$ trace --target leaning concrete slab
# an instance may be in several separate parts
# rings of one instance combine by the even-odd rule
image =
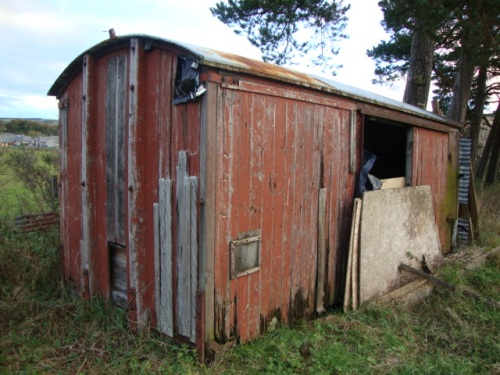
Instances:
[[[431,191],[429,186],[412,187],[365,192],[363,199],[361,222],[360,249],[360,303],[383,295],[409,282],[416,277],[401,272],[397,269],[401,262],[421,270],[424,257],[427,266],[431,269],[437,265],[442,259],[432,203]]]

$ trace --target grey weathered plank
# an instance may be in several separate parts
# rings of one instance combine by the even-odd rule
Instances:
[[[154,296],[157,328],[159,329],[160,327],[161,299],[160,278],[161,278],[160,269],[161,256],[160,255],[160,234],[159,203],[153,203],[153,245],[154,267],[154,281],[155,283]]]
[[[136,243],[137,223],[137,195],[135,192],[139,190],[137,173],[139,169],[137,165],[137,149],[138,117],[137,113],[138,107],[138,100],[137,89],[128,89],[128,127],[127,148],[128,152],[127,175],[128,187],[132,193],[128,195],[128,218],[127,229],[129,236],[128,246],[129,276],[129,283],[131,290],[135,290],[135,301],[137,316],[137,324],[139,329],[145,328],[147,322],[147,318],[143,304],[143,296],[140,292],[141,288],[138,281],[139,267],[137,260],[138,244]],[[128,79],[129,87],[137,88],[139,80],[139,48],[140,44],[139,40],[134,38],[130,40],[129,57],[129,62],[130,66]]]
[[[190,284],[190,302],[191,306],[190,311],[190,338],[193,343],[196,338],[196,292],[198,285],[198,257],[197,234],[197,177],[192,176],[188,179],[190,195],[189,197],[190,201],[190,212],[189,210],[190,218],[190,259],[191,263],[190,272],[191,279]]]
[[[82,86],[82,96],[83,100],[82,107],[82,124],[81,129],[82,143],[81,158],[82,182],[82,238],[80,242],[80,253],[82,270],[88,270],[89,266],[90,250],[89,246],[90,226],[90,200],[87,183],[89,179],[87,165],[87,145],[89,141],[89,121],[92,97],[90,79],[91,74],[90,70],[93,63],[93,57],[90,55],[85,55],[83,62],[82,73],[83,77]],[[92,272],[89,277],[92,279]],[[84,280],[82,285],[85,285]]]
[[[178,213],[177,253],[177,330],[182,336],[190,337],[190,303],[191,299],[190,292],[190,231],[189,225],[190,221],[190,214],[189,185],[187,175],[187,155],[185,151],[180,151],[177,169],[177,184],[176,188]]]
[[[324,288],[325,282],[326,260],[326,237],[325,232],[326,200],[326,188],[322,188],[319,190],[318,207],[318,242],[317,271],[318,273],[316,289],[316,312],[319,314],[325,312],[324,305]]]
[[[355,215],[354,216],[354,238],[355,240],[353,244],[354,245],[352,250],[353,254],[352,263],[352,306],[353,310],[357,310],[359,303],[359,289],[358,291],[359,283],[359,236],[361,213],[362,201],[360,198],[356,198],[354,208]]]
[[[356,141],[357,139],[356,133],[357,119],[357,111],[352,109],[350,116],[350,138],[349,161],[349,173],[356,173],[356,154],[358,149]]]
[[[160,306],[157,312],[159,316],[158,323],[160,331],[172,337],[173,335],[173,317],[172,258],[172,219],[171,196],[171,179],[160,179],[159,194],[159,212],[160,228],[159,232],[160,238],[160,271],[159,275],[160,281]]]
[[[107,205],[108,241],[124,244],[125,240],[125,206],[124,177],[125,163],[124,156],[125,130],[126,96],[126,79],[125,75],[126,63],[125,56],[118,56],[109,60],[107,70],[107,80],[106,85],[107,89],[106,100],[106,129],[105,133],[106,141],[106,165]]]

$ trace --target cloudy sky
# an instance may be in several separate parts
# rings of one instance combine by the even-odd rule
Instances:
[[[15,117],[56,119],[58,115],[57,100],[45,94],[59,75],[72,60],[85,50],[107,38],[109,29],[113,27],[118,35],[133,34],[146,34],[225,51],[253,58],[260,59],[260,53],[242,36],[235,35],[233,31],[211,15],[209,8],[215,4],[217,0],[123,0],[119,1],[93,0],[0,0],[0,43],[2,50],[0,61],[0,118],[11,118]],[[343,0],[352,5],[348,14],[349,20],[346,32],[350,38],[340,44],[341,52],[337,57],[338,63],[343,65],[334,80],[372,91],[401,101],[404,83],[392,88],[371,85],[375,63],[366,56],[366,50],[387,38],[380,24],[382,14],[377,4],[378,0]],[[311,73],[326,75],[300,64],[292,68]]]

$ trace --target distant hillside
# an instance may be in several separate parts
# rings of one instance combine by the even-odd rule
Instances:
[[[32,118],[0,118],[0,123],[7,123],[13,120],[18,120],[36,122],[44,124],[52,125],[57,126],[58,124],[58,120],[56,119],[52,119]]]
[[[45,135],[47,136],[58,135],[58,120],[40,119],[30,119],[26,118],[20,119],[0,118],[0,132],[18,134],[23,134],[32,136]]]

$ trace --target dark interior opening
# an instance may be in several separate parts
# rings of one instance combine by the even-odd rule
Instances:
[[[367,118],[364,125],[364,149],[369,151],[376,155],[377,159],[372,169],[371,168],[370,174],[380,179],[400,177],[406,177],[407,143],[407,127],[385,123],[375,119]]]
[[[127,298],[127,275],[126,248],[120,244],[112,242],[108,242],[108,247],[110,259],[109,265],[110,269],[111,299],[118,307],[126,308],[128,303]]]

